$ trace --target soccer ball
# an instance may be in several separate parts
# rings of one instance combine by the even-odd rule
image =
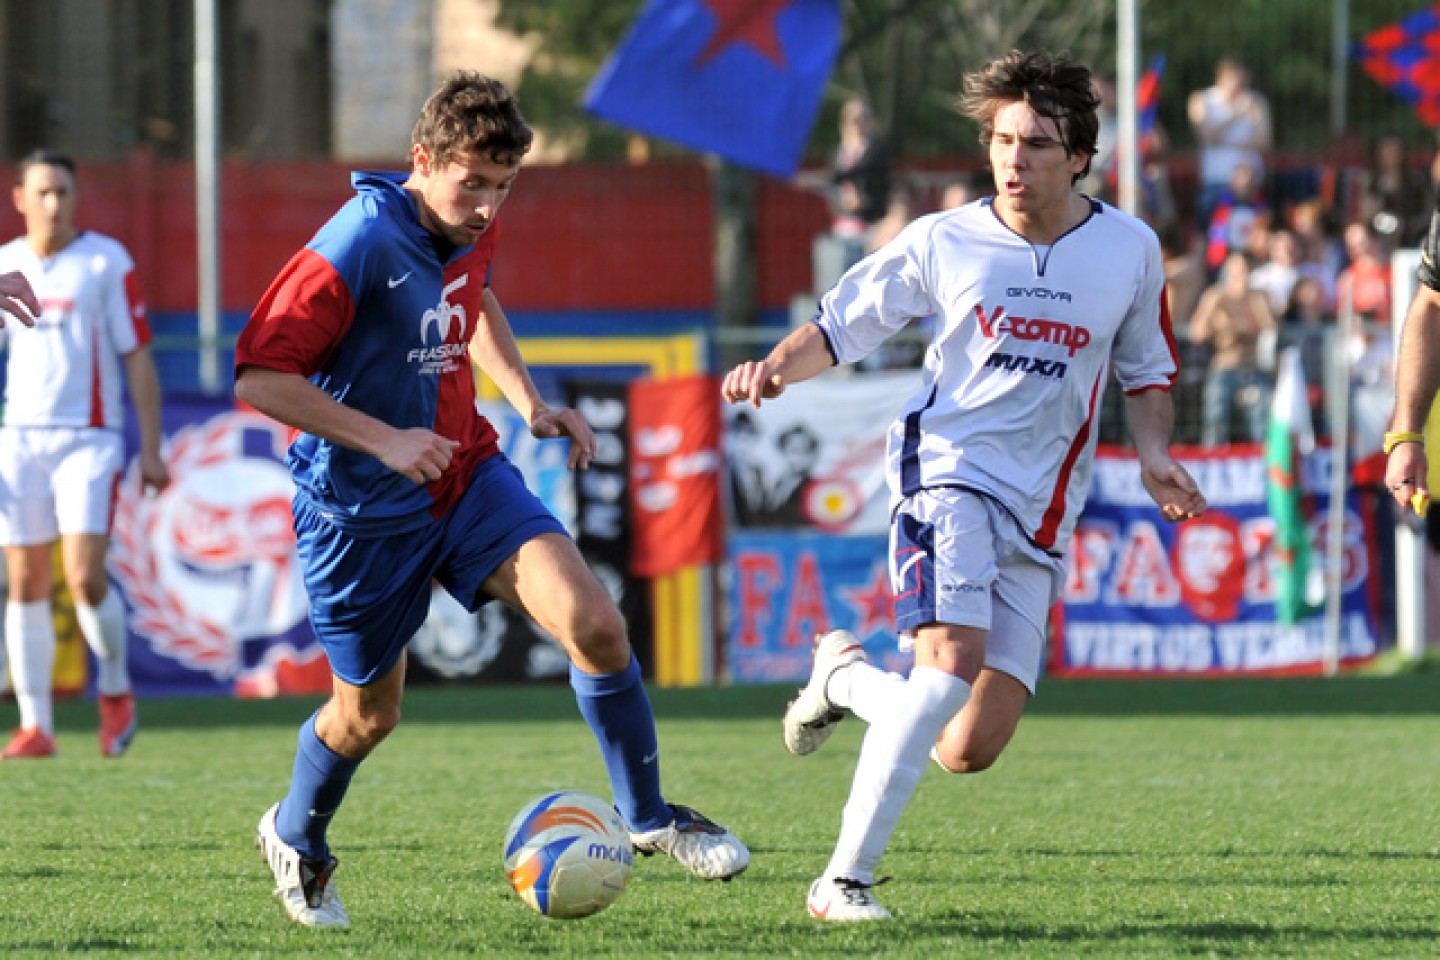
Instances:
[[[511,886],[525,903],[546,917],[567,919],[589,916],[611,905],[622,893],[632,872],[633,854],[628,828],[613,807],[596,796],[576,791],[562,791],[545,794],[526,804],[510,823],[504,844],[504,868]]]

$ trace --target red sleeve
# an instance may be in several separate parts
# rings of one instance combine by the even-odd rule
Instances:
[[[308,377],[322,367],[334,348],[349,330],[354,316],[354,304],[350,291],[334,267],[318,253],[306,248],[297,253],[285,266],[261,299],[239,337],[235,354],[236,369],[252,365]]]
[[[154,338],[148,322],[148,314],[146,306],[139,294],[139,289],[134,270],[126,273],[123,283],[128,312],[134,326],[137,348],[148,345]]]

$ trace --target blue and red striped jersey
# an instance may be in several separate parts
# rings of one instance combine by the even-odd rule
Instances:
[[[452,464],[438,480],[421,486],[392,471],[374,457],[301,432],[291,445],[287,459],[299,493],[311,500],[332,522],[353,533],[375,535],[417,528],[458,501],[477,463],[498,452],[497,436],[491,424],[476,411],[474,379],[466,351],[481,313],[499,230],[495,222],[474,246],[457,249],[442,261],[429,232],[421,225],[415,199],[403,188],[404,173],[356,173],[351,176],[356,193],[285,266],[259,302],[236,344],[236,371],[248,365],[303,375],[338,401],[398,428],[425,428],[460,443]]]

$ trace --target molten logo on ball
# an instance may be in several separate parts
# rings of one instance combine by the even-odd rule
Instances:
[[[511,886],[528,906],[551,918],[577,918],[595,914],[617,900],[632,874],[633,856],[628,830],[615,809],[597,797],[572,790],[546,794],[527,804],[512,821],[505,840],[504,865]]]

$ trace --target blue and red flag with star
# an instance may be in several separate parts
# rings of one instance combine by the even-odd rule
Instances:
[[[584,101],[586,109],[605,120],[701,151],[714,153],[738,164],[788,178],[798,167],[839,49],[842,18],[838,0],[651,0],[636,20],[624,41],[592,82]]]
[[[1432,127],[1440,127],[1440,3],[1434,3],[1398,22],[1379,28],[1355,43],[1352,48],[1352,55],[1366,74],[1378,83],[1388,88],[1414,108],[1422,121]]]

